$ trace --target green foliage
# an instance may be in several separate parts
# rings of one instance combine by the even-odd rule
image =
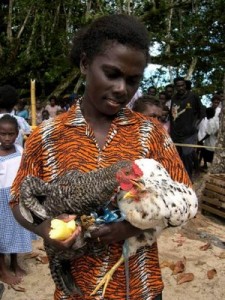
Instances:
[[[209,93],[222,88],[222,80],[224,72],[225,28],[225,15],[223,14],[224,0],[183,0],[161,0],[157,1],[149,0],[104,0],[87,1],[65,0],[48,0],[18,0],[13,2],[12,12],[9,12],[9,1],[2,1],[0,5],[0,18],[4,21],[0,23],[0,84],[9,83],[29,93],[30,78],[35,78],[37,82],[37,90],[38,96],[49,96],[63,81],[70,80],[68,89],[73,90],[77,79],[71,79],[71,73],[72,67],[69,62],[68,58],[71,41],[74,33],[81,27],[101,15],[117,13],[127,13],[136,15],[146,24],[151,40],[151,44],[155,43],[159,44],[160,54],[151,58],[152,62],[162,65],[167,68],[174,69],[171,76],[182,75],[189,75],[196,89],[200,94]],[[142,84],[143,90],[147,89],[148,85],[155,85],[159,87],[169,82],[163,69],[159,68],[149,78],[144,80]],[[190,68],[193,58],[197,58],[197,64],[190,73]]]

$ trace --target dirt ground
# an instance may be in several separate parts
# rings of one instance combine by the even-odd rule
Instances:
[[[172,228],[166,229],[158,239],[159,253],[164,283],[163,300],[220,300],[225,299],[225,242],[225,220],[211,215],[203,215],[199,212],[195,219],[192,220],[182,227]],[[2,300],[48,300],[53,299],[54,286],[49,273],[48,265],[45,260],[45,253],[42,249],[42,240],[38,240],[33,243],[33,255],[21,255],[20,259],[28,274],[20,285],[21,291],[16,291],[5,284],[5,291]],[[199,195],[203,185],[203,177],[201,177],[194,186]],[[187,282],[181,281],[192,280]]]

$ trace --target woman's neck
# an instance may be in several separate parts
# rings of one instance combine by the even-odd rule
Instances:
[[[80,104],[81,110],[84,117],[87,123],[92,124],[105,124],[103,123],[111,124],[115,117],[116,116],[109,116],[102,113],[95,109],[96,108],[92,105],[91,105],[89,101],[85,100],[85,98],[82,98]]]

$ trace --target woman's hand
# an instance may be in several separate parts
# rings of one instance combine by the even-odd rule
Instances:
[[[75,248],[79,248],[79,245],[82,245],[83,240],[80,235],[81,231],[81,227],[77,225],[77,227],[73,234],[67,239],[63,241],[58,241],[54,240],[49,237],[49,233],[51,229],[51,220],[49,219],[44,221],[40,224],[36,226],[32,223],[28,222],[22,215],[20,211],[19,205],[15,205],[12,209],[13,214],[18,223],[25,228],[30,231],[31,231],[40,236],[50,245],[54,246],[60,249],[67,249],[72,247]],[[56,217],[63,220],[66,222],[70,222],[69,221],[76,218],[76,216],[74,215],[69,215],[63,214]]]
[[[49,219],[44,221],[39,225],[35,227],[35,233],[43,238],[48,244],[56,247],[59,249],[67,249],[72,247],[76,241],[76,240],[81,232],[81,227],[79,226],[77,226],[75,230],[71,236],[67,239],[63,241],[60,241],[54,240],[49,237],[49,233],[51,229],[51,220]],[[76,216],[72,215],[68,215],[64,214],[58,216],[55,218],[63,220],[64,222],[68,222],[74,219],[75,219]]]
[[[126,221],[121,221],[123,222],[118,222],[105,224],[101,225],[96,229],[91,232],[91,238],[97,240],[102,243],[107,244],[111,244],[116,243],[120,241],[122,241],[130,237],[139,235],[142,231],[139,229],[133,226],[128,222]]]

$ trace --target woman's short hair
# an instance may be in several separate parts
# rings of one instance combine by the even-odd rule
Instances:
[[[119,14],[117,15],[109,15],[101,17],[96,20],[90,24],[86,27],[82,29],[76,34],[74,39],[70,56],[72,63],[79,68],[80,64],[80,59],[82,54],[85,53],[90,62],[95,56],[105,50],[105,46],[110,42],[114,41],[124,45],[132,47],[135,49],[143,51],[146,56],[146,65],[149,57],[149,43],[148,32],[144,24],[141,23],[136,17],[128,15]]]

